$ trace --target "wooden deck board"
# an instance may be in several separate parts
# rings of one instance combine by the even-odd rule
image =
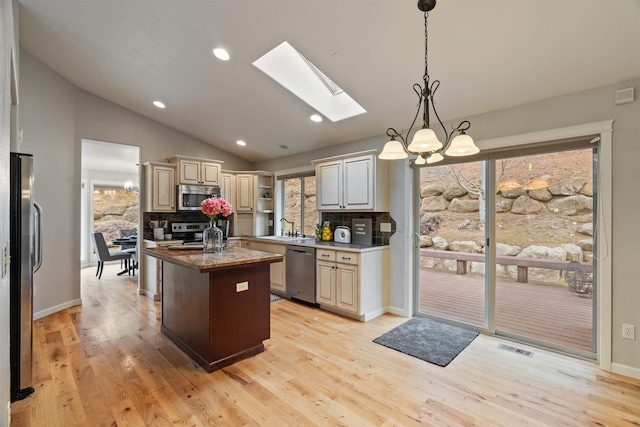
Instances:
[[[499,278],[496,284],[496,329],[590,352],[593,346],[592,330],[593,298],[571,294],[567,287],[563,286],[520,283]],[[476,325],[484,326],[485,298],[484,277],[471,275],[458,275],[453,272],[422,268],[420,278],[420,311]]]

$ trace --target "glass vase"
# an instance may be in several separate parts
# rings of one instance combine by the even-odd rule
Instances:
[[[210,221],[210,225],[203,230],[203,252],[208,253],[222,252],[223,248],[223,234],[222,230],[216,225],[215,221]]]

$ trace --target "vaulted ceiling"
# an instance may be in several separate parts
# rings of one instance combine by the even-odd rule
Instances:
[[[20,46],[78,87],[250,161],[259,161],[384,134],[386,128],[407,129],[415,113],[416,97],[411,85],[421,81],[424,67],[424,19],[414,0],[127,0],[20,0]],[[429,16],[429,69],[432,79],[442,80],[436,98],[439,115],[446,121],[640,77],[640,0],[440,0]],[[308,117],[316,111],[254,67],[251,63],[284,40],[292,45],[365,108],[367,112],[343,121],[314,123]],[[210,50],[215,47],[226,47],[232,58],[225,63],[215,58]],[[157,98],[168,106],[162,111],[151,104]],[[235,145],[238,138],[247,142],[246,148]]]

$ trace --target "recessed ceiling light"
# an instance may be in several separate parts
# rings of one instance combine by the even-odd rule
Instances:
[[[246,142],[242,140],[237,140],[236,143],[237,145],[242,146],[246,146]]]
[[[322,118],[319,114],[314,114],[310,116],[310,119],[315,122],[322,122],[323,119]]]
[[[225,49],[221,48],[214,48],[213,50],[213,54],[219,59],[225,61],[229,60],[230,59],[230,55],[229,54]]]
[[[280,145],[279,147],[282,149],[287,150],[290,148],[286,145]]]
[[[164,103],[160,101],[153,101],[153,105],[157,107],[157,108],[164,109],[166,107]]]

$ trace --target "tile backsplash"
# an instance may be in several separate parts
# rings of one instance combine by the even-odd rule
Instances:
[[[322,222],[326,221],[330,221],[330,227],[333,231],[338,226],[346,226],[352,229],[352,220],[359,218],[372,219],[372,245],[388,245],[390,237],[396,232],[396,224],[395,222],[388,212],[374,212],[370,213],[354,212],[323,212],[321,215]],[[380,223],[391,223],[391,232],[380,232]]]

